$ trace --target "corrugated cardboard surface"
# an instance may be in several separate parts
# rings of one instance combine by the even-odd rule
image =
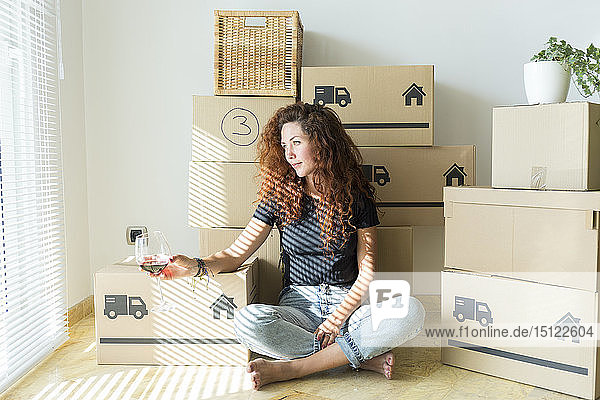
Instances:
[[[259,172],[257,164],[237,162],[233,163],[225,162],[190,162],[189,173],[188,221],[190,226],[203,228],[220,227],[245,227],[250,220],[256,207],[253,202],[257,200],[258,184],[257,176]]]
[[[376,266],[377,272],[413,272],[413,231],[412,227],[404,226],[399,227],[377,227],[377,255]]]
[[[444,226],[415,226],[413,229],[413,260],[414,280],[411,290],[412,294],[433,295],[439,296],[441,292],[441,286],[440,273],[444,267]]]
[[[497,107],[493,109],[492,176],[492,186],[502,188],[536,188],[543,187],[547,189],[570,190],[589,190],[600,189],[600,104],[578,102],[529,106]],[[541,183],[531,177],[537,173],[542,174]]]
[[[279,231],[274,227],[266,240],[253,256],[258,256],[259,262],[259,279],[258,290],[260,303],[273,304],[277,304],[278,296],[282,287],[282,274],[278,268],[278,264],[280,252],[280,244]],[[205,228],[200,228],[199,233],[200,251],[201,255],[208,255],[222,250],[230,246],[242,232],[243,228],[227,228],[223,229]]]
[[[511,205],[523,207],[558,208],[566,208],[574,210],[600,210],[600,191],[579,192],[577,191],[553,191],[531,190],[520,190],[502,189],[486,187],[448,187],[444,189],[444,201],[449,201],[476,204],[501,205]]]
[[[419,146],[433,146],[434,67],[430,65],[416,65],[412,66],[370,66],[348,67],[302,67],[302,101],[313,104],[326,97],[326,105],[336,111],[356,144],[361,146],[402,145]],[[339,102],[349,96],[350,103],[342,107]],[[336,99],[335,92],[337,88],[345,88],[345,92],[340,92]],[[316,94],[316,87],[321,87],[320,91],[324,95]]]
[[[383,213],[379,218],[382,226],[408,225],[415,226],[443,226],[444,222],[443,211],[443,207],[438,207],[437,205],[433,207],[417,207],[413,206],[407,207],[385,207],[379,206],[379,208]]]
[[[295,99],[291,97],[243,97],[221,96],[193,96],[192,156],[192,161],[254,161],[258,155],[256,147],[259,137],[268,121],[280,107],[295,103]]]
[[[590,399],[596,398],[597,352],[595,341],[560,340],[555,337],[547,339],[527,339],[512,337],[500,340],[483,337],[467,337],[456,335],[442,350],[442,359],[444,363],[565,393]],[[572,317],[578,319],[578,324],[596,324],[598,320],[598,293],[593,292],[450,270],[442,272],[442,326],[449,329],[454,328],[457,333],[460,326],[478,329],[483,327],[477,320],[466,319],[460,323],[453,315],[457,295],[487,304],[494,322],[488,326],[509,326],[509,332],[513,332],[512,327],[552,326],[570,313]],[[529,345],[533,340],[539,347]]]
[[[587,123],[589,127],[589,146],[587,158],[588,162],[588,167],[587,180],[589,188],[596,188],[600,187],[600,104],[590,104],[588,110],[589,118]]]
[[[360,147],[364,168],[371,168],[373,181],[378,197],[378,206],[385,212],[380,218],[382,226],[419,225],[443,225],[443,189],[446,184],[455,185],[473,185],[475,181],[475,147],[468,146],[399,147]],[[220,227],[245,227],[254,212],[258,189],[258,166],[253,163],[231,162],[190,162],[189,177],[189,203],[188,214],[190,226],[203,228]]]
[[[445,263],[448,267],[519,277],[530,280],[593,291],[598,290],[599,253],[598,212],[600,208],[600,192],[569,192],[472,188],[445,188]]]
[[[443,188],[447,185],[473,185],[475,181],[475,146],[463,146],[403,147],[359,147],[363,160],[363,169],[372,166],[372,182],[376,189],[378,205],[385,213],[380,219],[382,226],[415,225],[443,225]]]
[[[248,350],[237,341],[233,328],[233,314],[227,312],[227,308],[233,312],[257,300],[256,284],[258,265],[257,259],[253,258],[240,270],[211,277],[208,288],[203,280],[193,289],[190,278],[161,282],[162,291],[166,301],[175,306],[174,310],[159,312],[153,310],[161,301],[156,279],[148,277],[146,273],[139,271],[136,265],[111,265],[95,273],[95,307],[97,350],[98,364],[211,365],[245,365],[248,360]],[[146,304],[140,307],[147,311],[147,315],[138,314],[139,319],[133,316],[133,309],[127,309],[124,303],[116,303],[120,310],[115,319],[109,319],[105,312],[115,308],[105,304],[105,295],[116,295],[125,296],[125,300],[138,297]]]

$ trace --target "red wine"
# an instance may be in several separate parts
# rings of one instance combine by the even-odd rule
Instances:
[[[143,262],[145,263],[140,264],[140,266],[143,270],[153,274],[158,274],[168,265],[168,261],[166,262],[159,260],[152,260],[148,261]]]

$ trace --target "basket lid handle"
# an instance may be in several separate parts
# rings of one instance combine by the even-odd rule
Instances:
[[[245,17],[245,27],[262,27],[262,28],[266,27],[266,17]]]

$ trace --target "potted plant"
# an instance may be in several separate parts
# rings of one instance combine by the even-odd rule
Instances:
[[[591,44],[585,51],[575,48],[563,40],[559,40],[555,37],[550,37],[544,49],[531,58],[531,62],[524,65],[524,83],[529,104],[565,102],[569,88],[569,79],[573,77],[574,84],[582,96],[587,98],[600,90],[600,49]]]

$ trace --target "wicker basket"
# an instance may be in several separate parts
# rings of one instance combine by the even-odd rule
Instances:
[[[215,69],[215,80],[214,95],[244,95],[289,96],[298,98],[300,94],[300,78],[302,59],[302,44],[303,30],[298,11],[233,11],[215,10],[215,53],[214,57]]]

